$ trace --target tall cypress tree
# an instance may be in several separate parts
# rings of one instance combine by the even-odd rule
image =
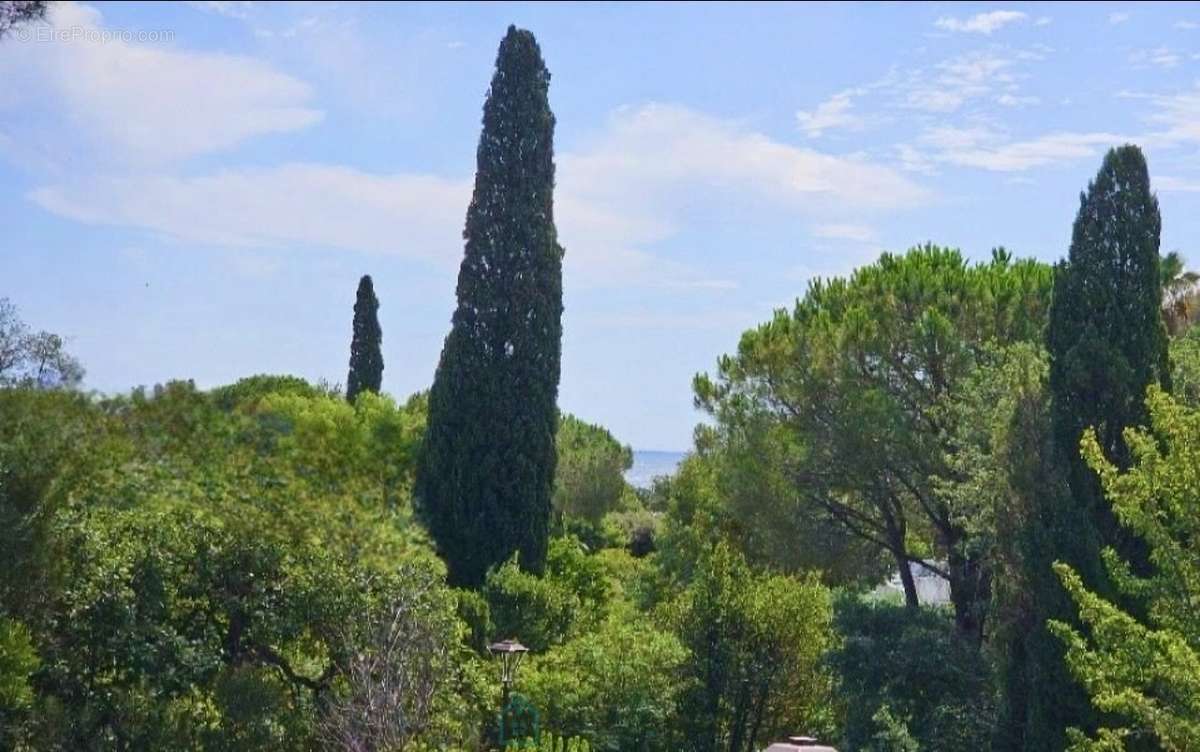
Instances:
[[[465,254],[457,281],[457,305],[429,396],[429,415],[423,455],[417,474],[415,497],[455,585],[474,586],[482,582],[488,569],[518,552],[522,568],[540,573],[545,559],[556,457],[557,395],[560,372],[563,256],[553,220],[553,117],[547,100],[550,77],[533,34],[510,26],[499,48],[494,77],[483,109],[483,127],[478,147],[475,185],[464,232]]]
[[[367,391],[378,393],[381,387],[384,366],[381,350],[382,333],[377,316],[379,302],[374,292],[372,278],[368,275],[363,275],[359,282],[354,310],[352,343],[347,382],[347,400],[352,403],[360,392]]]
[[[1136,541],[1128,539],[1105,500],[1097,476],[1083,461],[1078,446],[1086,428],[1094,428],[1107,457],[1123,470],[1129,466],[1129,451],[1122,436],[1125,427],[1147,425],[1146,390],[1153,383],[1169,389],[1168,340],[1161,313],[1162,295],[1159,249],[1161,222],[1157,200],[1151,191],[1147,165],[1139,148],[1129,145],[1108,152],[1100,171],[1081,200],[1068,259],[1058,267],[1046,341],[1051,360],[1050,383],[1055,450],[1065,471],[1075,504],[1089,514],[1104,544],[1116,546],[1127,559],[1138,560]]]
[[[1111,150],[1081,200],[1067,260],[1057,266],[1048,330],[1051,451],[1063,484],[1060,493],[1047,486],[1027,538],[1035,618],[1028,648],[1032,666],[1025,750],[1062,750],[1067,727],[1092,728],[1093,714],[1089,700],[1062,664],[1063,645],[1044,628],[1050,618],[1077,624],[1076,610],[1049,566],[1056,559],[1070,564],[1093,590],[1116,598],[1102,564],[1100,550],[1109,545],[1137,569],[1146,567],[1145,545],[1119,525],[1095,474],[1082,459],[1079,442],[1085,430],[1093,428],[1107,457],[1123,470],[1131,457],[1122,435],[1124,428],[1148,423],[1145,396],[1151,383],[1169,388],[1167,336],[1161,313],[1162,296],[1159,264],[1160,216],[1157,201],[1151,191],[1147,165],[1139,148],[1129,145]]]

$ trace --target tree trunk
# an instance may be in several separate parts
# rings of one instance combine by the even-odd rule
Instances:
[[[897,562],[898,570],[904,593],[906,606],[911,609],[915,609],[919,607],[919,600],[914,578],[910,566],[910,562],[901,549],[900,552],[893,550],[893,555]]]
[[[960,544],[956,541],[954,545],[948,545],[948,570],[951,602],[954,608],[956,629],[959,635],[974,645],[982,644],[988,601],[990,597],[990,573],[986,564],[981,556],[962,553]]]
[[[772,668],[760,687],[759,695],[755,703],[753,714],[753,724],[747,742],[746,752],[755,752],[755,741],[759,735],[763,720],[766,703],[778,664],[772,664]]]
[[[750,703],[750,678],[744,675],[738,683],[733,720],[731,726],[731,733],[728,748],[730,752],[741,752]]]

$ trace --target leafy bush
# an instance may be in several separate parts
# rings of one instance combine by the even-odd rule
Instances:
[[[506,748],[506,752],[518,752],[522,750],[530,752],[591,752],[591,748],[585,739],[558,737],[551,734],[543,734],[539,740],[527,739],[520,742],[510,742]]]
[[[670,741],[669,732],[677,715],[688,652],[675,636],[652,626],[637,614],[607,620],[596,631],[587,633],[532,659],[522,675],[522,691],[540,712],[543,725],[590,740],[593,749],[617,752],[664,748]]]
[[[548,552],[545,573],[542,577],[520,570],[515,557],[488,576],[483,592],[487,600],[496,637],[516,638],[533,651],[540,652],[562,642],[575,632],[602,619],[610,593],[610,587],[603,564],[586,553],[577,540],[566,538],[551,540]]]
[[[681,595],[665,608],[667,620],[691,653],[681,720],[685,741],[699,750],[742,749],[804,729],[821,735],[831,730],[831,680],[821,661],[832,641],[830,593],[813,575],[803,579],[755,572],[731,547],[721,543],[696,564],[694,578]]]
[[[835,622],[843,641],[829,655],[845,710],[844,743],[850,749],[876,749],[880,738],[910,737],[924,752],[959,752],[966,749],[987,749],[994,715],[988,668],[978,650],[955,633],[952,615],[943,609],[916,609],[844,597],[836,603]]]

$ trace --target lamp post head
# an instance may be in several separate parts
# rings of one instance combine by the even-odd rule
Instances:
[[[488,650],[492,655],[497,656],[501,659],[501,681],[506,686],[511,685],[515,679],[517,668],[524,654],[529,651],[526,647],[514,639],[508,639],[488,645]]]

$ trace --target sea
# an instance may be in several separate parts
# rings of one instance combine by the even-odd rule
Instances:
[[[649,488],[655,477],[673,474],[686,455],[685,452],[653,450],[633,450],[633,465],[625,474],[625,479],[631,485],[638,488]]]

